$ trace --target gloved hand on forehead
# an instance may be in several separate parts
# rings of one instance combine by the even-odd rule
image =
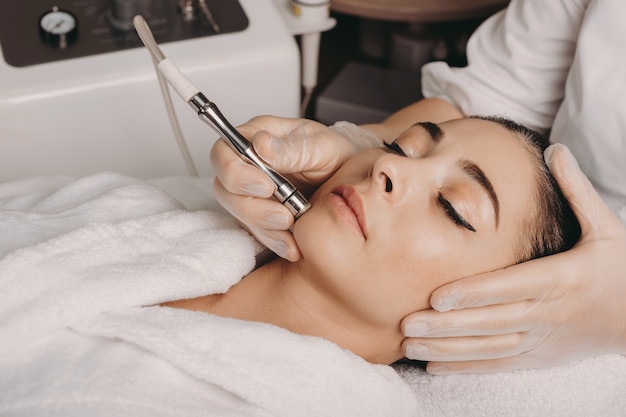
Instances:
[[[250,140],[259,156],[278,172],[284,175],[308,198],[316,187],[328,179],[345,160],[360,150],[369,147],[380,146],[381,142],[373,134],[350,123],[340,122],[330,128],[320,123],[305,119],[293,119],[261,115],[238,127],[238,131]],[[289,228],[293,223],[293,217],[287,208],[272,198],[275,185],[258,169],[242,161],[222,139],[213,145],[210,157],[216,174],[214,193],[218,201],[245,226],[260,242],[283,258],[294,261],[301,256]]]
[[[523,263],[506,269],[462,279],[439,288],[430,296],[433,309],[418,312],[406,317],[402,324],[405,335],[404,349],[407,357],[429,362],[427,370],[432,373],[479,373],[554,366],[589,357],[613,353],[626,354],[626,228],[605,204],[581,171],[572,155],[564,145],[553,145],[545,152],[548,165],[581,224],[582,233],[580,241],[569,251]]]

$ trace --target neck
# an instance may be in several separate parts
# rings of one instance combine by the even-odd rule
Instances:
[[[359,320],[349,311],[322,290],[314,285],[314,280],[307,279],[306,273],[300,270],[297,265],[281,259],[277,259],[255,270],[224,294],[216,294],[189,300],[184,300],[167,303],[164,305],[208,312],[216,315],[244,320],[269,323],[282,327],[299,334],[323,337],[353,352],[371,362],[388,364],[402,357],[400,345],[402,339],[396,329],[378,329]]]

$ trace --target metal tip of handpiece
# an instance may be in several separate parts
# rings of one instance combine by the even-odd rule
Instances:
[[[286,200],[282,203],[292,212],[296,220],[304,214],[311,206],[304,196],[298,191],[296,191]]]
[[[304,214],[311,208],[311,204],[310,203],[306,203],[308,204],[294,216],[295,221],[296,220],[298,219]]]

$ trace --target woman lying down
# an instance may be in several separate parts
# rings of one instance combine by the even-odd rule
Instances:
[[[579,236],[579,227],[543,162],[544,141],[532,131],[502,119],[465,118],[439,124],[417,123],[384,148],[366,150],[349,159],[311,198],[312,207],[292,228],[303,257],[293,264],[278,257],[254,269],[256,246],[252,238],[221,213],[183,210],[175,200],[149,184],[117,175],[103,174],[75,181],[27,180],[0,186],[0,257],[0,415],[122,415],[311,416],[420,415],[414,393],[388,365],[402,358],[400,319],[419,308],[428,308],[430,292],[446,282],[567,249]]]

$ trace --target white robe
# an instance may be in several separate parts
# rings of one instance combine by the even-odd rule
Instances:
[[[3,245],[0,254],[0,415],[5,416],[328,416],[409,416],[415,413],[417,401],[408,385],[388,366],[374,365],[326,340],[294,334],[276,326],[219,317],[205,313],[155,306],[164,301],[224,292],[254,268],[257,245],[230,217],[207,211],[188,211],[162,191],[138,180],[112,174],[102,174],[74,181],[30,180],[0,186],[0,234]]]

